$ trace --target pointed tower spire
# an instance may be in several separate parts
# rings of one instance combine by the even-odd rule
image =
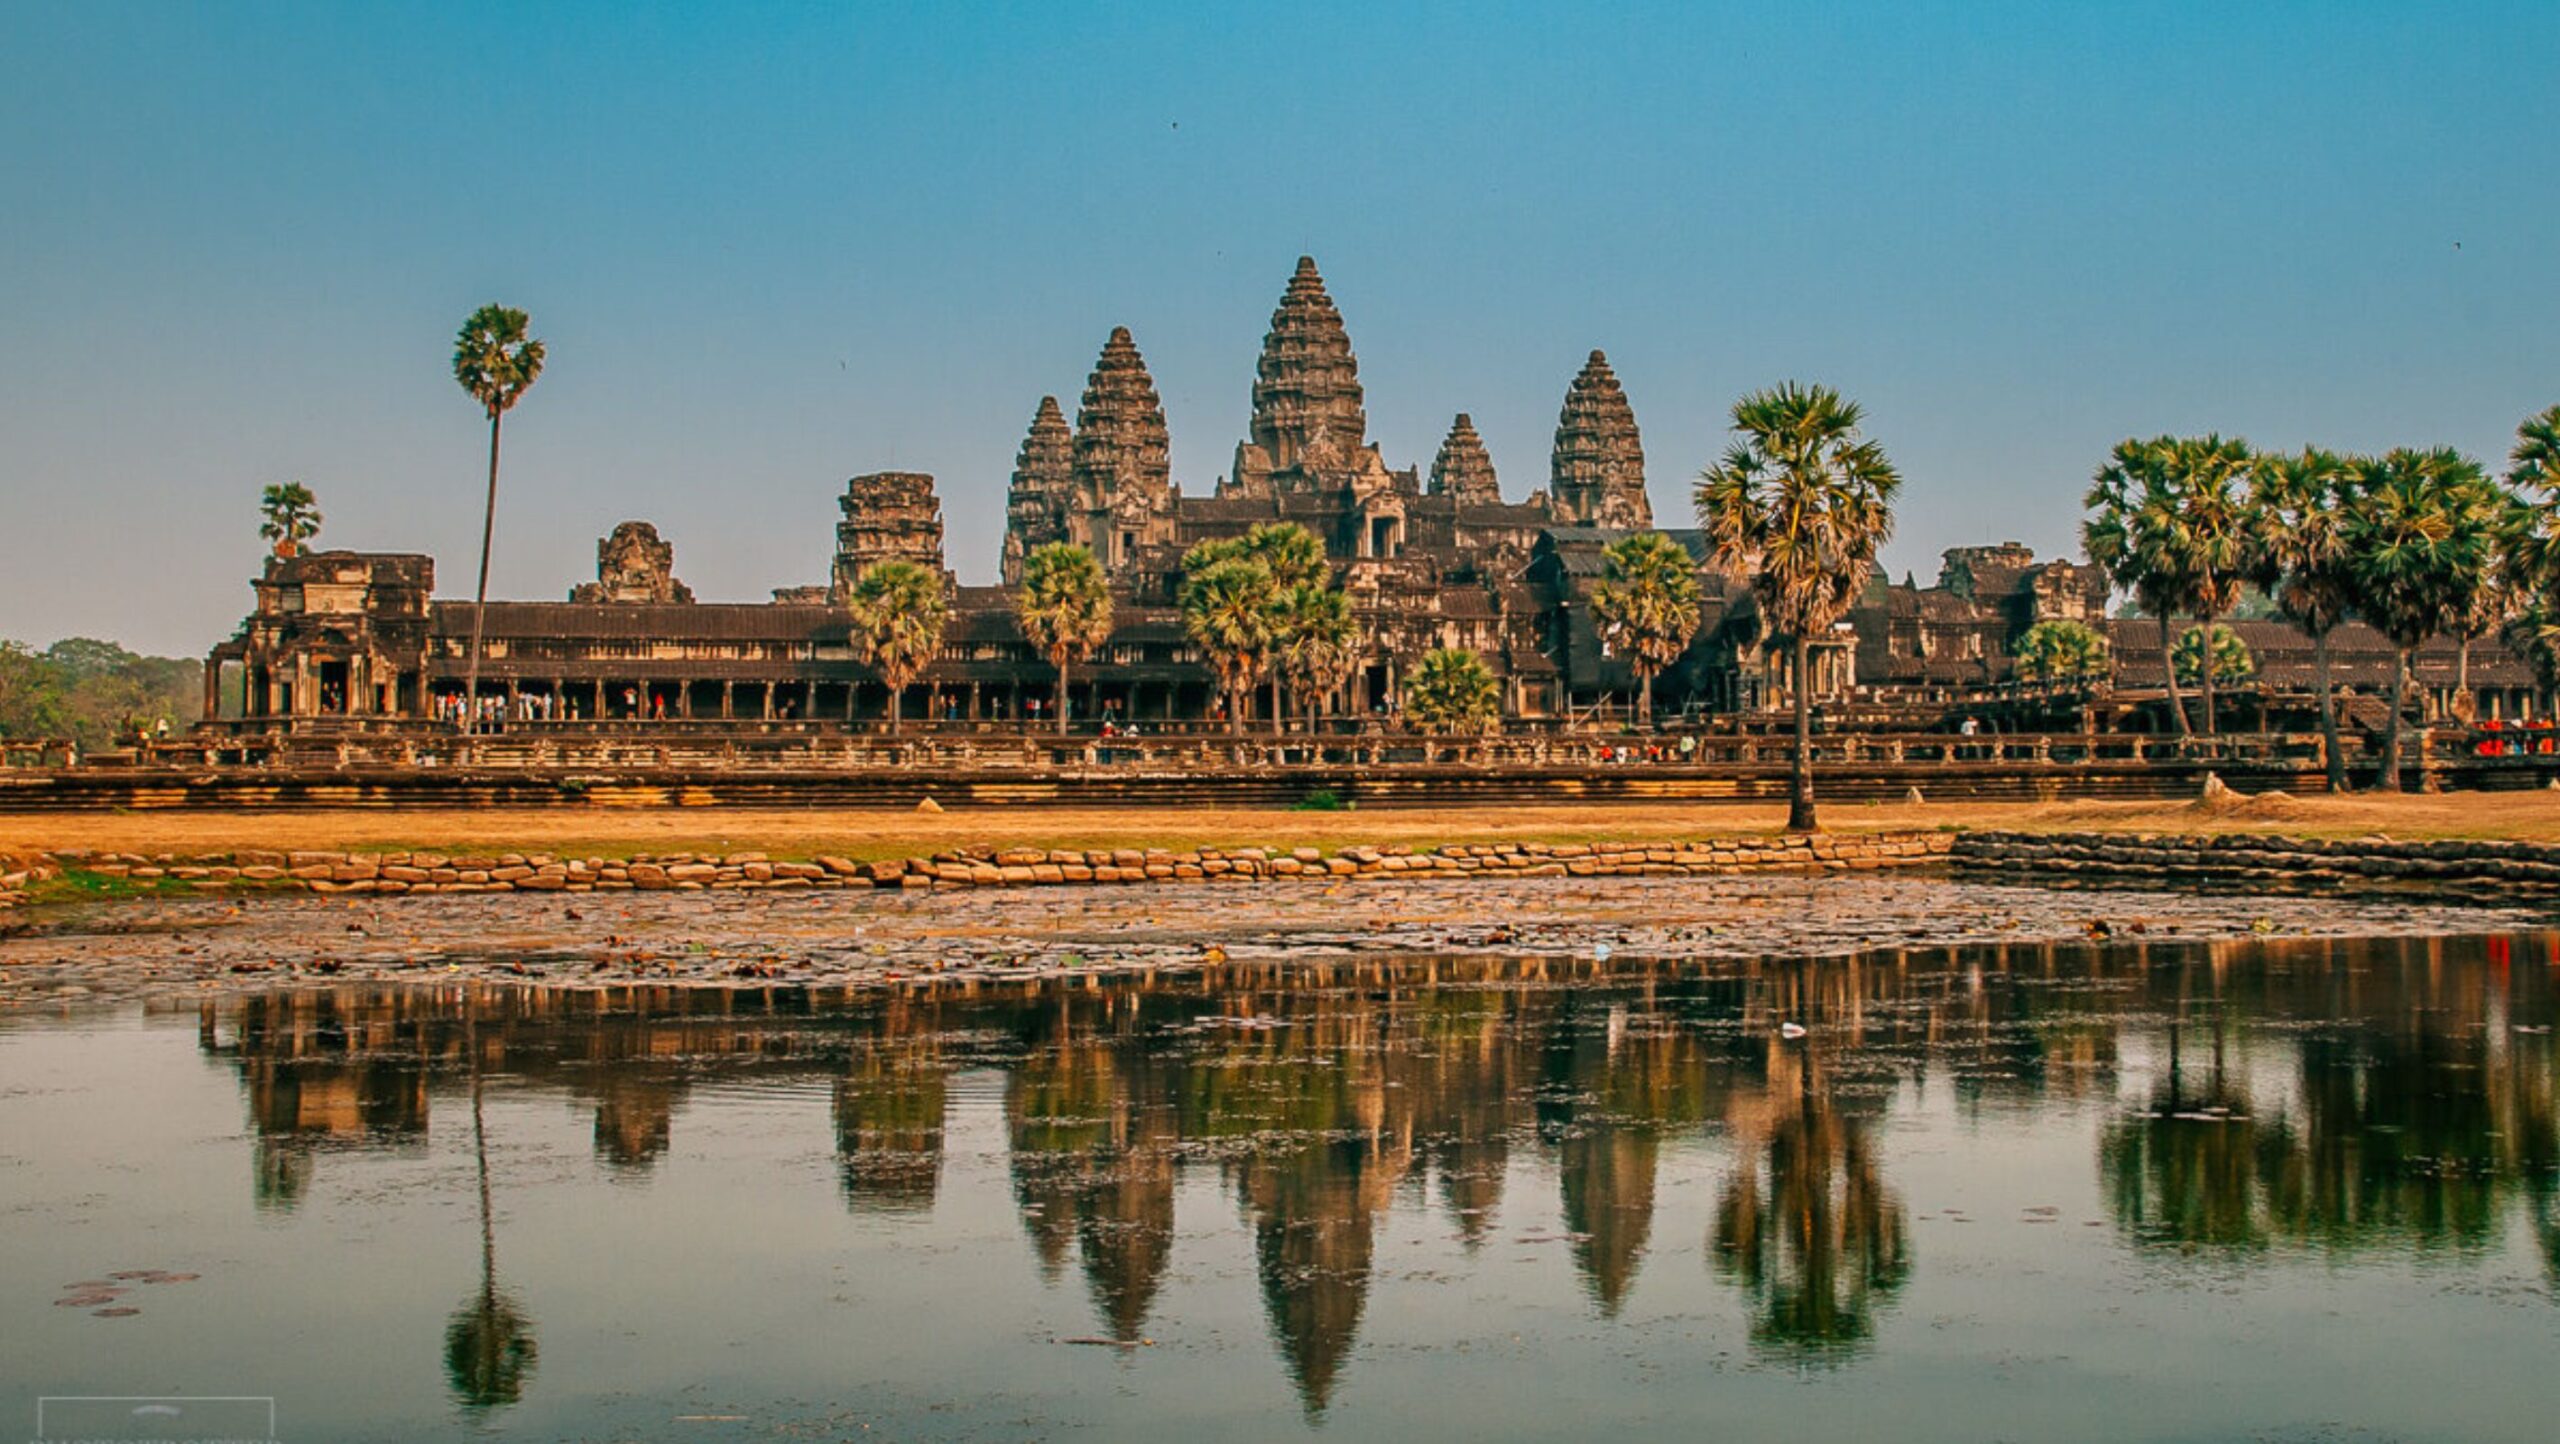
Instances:
[[[1451,495],[1462,505],[1497,505],[1502,499],[1492,460],[1472,423],[1469,413],[1458,413],[1436,457],[1430,475],[1429,493]]]
[[[1072,473],[1078,504],[1091,510],[1138,506],[1152,513],[1170,506],[1169,435],[1160,398],[1128,328],[1115,327],[1100,354],[1081,401],[1072,444]]]
[[[1644,529],[1654,524],[1645,487],[1641,442],[1632,408],[1604,353],[1594,349],[1570,387],[1560,414],[1551,461],[1550,509],[1560,524],[1616,529]]]
[[[1356,361],[1339,311],[1328,293],[1312,257],[1301,256],[1265,337],[1253,392],[1252,443],[1263,449],[1274,469],[1348,464],[1366,444],[1366,420]]]
[[[1066,513],[1073,493],[1073,437],[1054,396],[1042,396],[1018,454],[1008,487],[1007,523],[1002,560],[1002,579],[1007,586],[1018,584],[1022,561],[1033,549],[1067,539]]]

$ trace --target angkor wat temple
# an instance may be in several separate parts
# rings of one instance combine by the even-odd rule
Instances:
[[[480,688],[517,718],[868,721],[888,715],[888,691],[851,647],[842,601],[868,569],[896,558],[944,575],[953,603],[940,657],[900,703],[904,716],[973,722],[1056,717],[1056,675],[1019,634],[1010,587],[1030,549],[1056,540],[1085,544],[1105,566],[1117,601],[1112,638],[1073,678],[1070,715],[1154,724],[1207,719],[1220,704],[1214,680],[1174,612],[1182,555],[1196,543],[1291,521],[1320,537],[1366,631],[1368,654],[1336,708],[1354,718],[1391,712],[1403,672],[1434,647],[1470,648],[1492,665],[1513,718],[1565,719],[1632,698],[1637,678],[1596,634],[1588,598],[1611,540],[1654,525],[1637,415],[1603,353],[1595,349],[1564,389],[1545,486],[1510,501],[1468,414],[1456,414],[1429,470],[1391,467],[1369,436],[1365,396],[1345,324],[1311,258],[1301,258],[1273,316],[1255,369],[1247,434],[1208,494],[1189,496],[1170,474],[1167,415],[1133,336],[1117,327],[1103,345],[1070,424],[1055,396],[1039,397],[1007,485],[1000,586],[962,585],[948,568],[935,478],[905,471],[856,475],[843,487],[833,563],[824,582],[777,588],[766,603],[700,602],[674,575],[673,547],[648,522],[623,521],[598,546],[597,577],[555,602],[491,602]],[[256,611],[208,659],[207,717],[287,727],[322,718],[430,719],[452,713],[464,684],[473,605],[434,598],[434,561],[425,555],[332,551],[273,558],[256,584]],[[2160,685],[2154,625],[2106,620],[2107,582],[2094,569],[2010,544],[1949,550],[1934,586],[1875,574],[1848,624],[1815,648],[1815,695],[1896,709],[1910,722],[2008,681],[2011,643],[2037,621],[2063,617],[2128,631],[2116,650],[2120,683]],[[1702,624],[1686,656],[1655,684],[1658,710],[1696,715],[1772,706],[1788,691],[1786,648],[1766,646],[1749,593],[1706,566],[1698,532],[1665,529],[1701,560]],[[2480,715],[2515,716],[2549,707],[2523,662],[2487,643],[2469,662]],[[2309,644],[2288,628],[2261,622],[2246,633],[2270,683],[2285,687],[2308,675]],[[2388,676],[2389,648],[2361,626],[2335,638],[2340,681],[2378,691]],[[2420,679],[2441,696],[2453,681],[2452,647],[2443,643],[2421,658]]]

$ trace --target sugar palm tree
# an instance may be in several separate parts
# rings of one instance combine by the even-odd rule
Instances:
[[[849,637],[857,654],[879,672],[889,691],[891,733],[901,731],[903,691],[917,679],[939,649],[949,611],[943,579],[917,563],[887,560],[872,567],[855,583],[845,603],[850,623]]]
[[[1064,735],[1068,726],[1069,665],[1087,658],[1108,640],[1112,627],[1113,605],[1108,582],[1089,547],[1063,542],[1039,546],[1024,559],[1016,602],[1016,616],[1024,635],[1058,672],[1058,730]]]
[[[2260,456],[2250,478],[2252,513],[2259,532],[2250,579],[2267,594],[2280,616],[2312,639],[2327,784],[2332,792],[2346,792],[2348,785],[2337,724],[2330,646],[2331,635],[2347,618],[2354,594],[2346,532],[2349,504],[2359,463],[2323,450],[2308,448],[2297,454]]]
[[[1696,634],[1700,615],[1700,595],[1694,557],[1662,531],[1632,533],[1607,547],[1603,554],[1604,574],[1592,592],[1591,607],[1606,636],[1625,649],[1640,682],[1639,712],[1649,724],[1653,715],[1653,683],[1656,676],[1678,660]]]
[[[1283,591],[1274,606],[1275,630],[1274,675],[1286,683],[1303,716],[1313,717],[1324,700],[1339,691],[1358,664],[1364,637],[1347,594],[1312,581]]]
[[[2398,791],[2402,782],[2399,747],[2407,680],[2416,650],[2430,638],[2452,627],[2490,563],[2493,540],[2488,513],[2476,504],[2476,490],[2483,477],[2478,464],[2449,449],[2422,451],[2399,449],[2359,464],[2345,532],[2356,612],[2390,639],[2398,650],[2377,787]]]
[[[1449,734],[1482,732],[1492,726],[1500,714],[1499,688],[1491,670],[1475,652],[1461,648],[1441,648],[1424,655],[1405,684],[1404,709],[1408,721],[1419,730]]]
[[[259,530],[261,538],[275,543],[275,554],[281,558],[298,555],[302,543],[318,535],[323,522],[313,492],[303,483],[292,482],[265,486],[261,495],[262,523]]]
[[[2533,660],[2547,683],[2560,678],[2560,405],[2528,418],[2519,428],[2507,478],[2521,509],[2518,529],[2509,539],[2505,566],[2520,604],[2508,627],[2507,637]]]
[[[464,1050],[469,1070],[472,1131],[477,1170],[481,1273],[479,1288],[447,1321],[446,1364],[449,1384],[466,1409],[476,1414],[518,1401],[539,1357],[531,1321],[511,1293],[499,1284],[495,1263],[492,1197],[484,1115],[484,1062],[475,1023],[482,1001],[467,990],[464,999]]]
[[[1743,397],[1731,411],[1737,442],[1698,481],[1694,497],[1713,563],[1737,579],[1747,579],[1772,630],[1793,640],[1796,737],[1790,791],[1789,831],[1811,831],[1817,826],[1811,771],[1810,641],[1844,615],[1868,579],[1878,547],[1892,534],[1892,501],[1901,479],[1878,444],[1860,435],[1861,408],[1829,388],[1788,383]]]
[[[2108,645],[2102,633],[2084,623],[2065,619],[2041,621],[2029,628],[2011,650],[2018,680],[2050,689],[2056,686],[2078,686],[2105,675],[2108,667]]]
[[[2168,456],[2169,475],[2178,500],[2175,526],[2170,536],[2190,613],[2209,635],[2217,619],[2230,613],[2239,601],[2244,581],[2254,562],[2253,550],[2259,531],[2251,512],[2246,484],[2255,456],[2243,440],[2210,435],[2199,438],[2180,438],[2171,443]],[[2206,737],[2217,731],[2215,667],[2198,672]]]
[[[1261,562],[1212,552],[1196,570],[1187,556],[1177,605],[1187,636],[1209,659],[1230,712],[1231,732],[1239,737],[1253,688],[1268,664],[1273,637],[1273,605],[1277,592],[1269,570]]]
[[[491,303],[475,311],[460,328],[452,361],[457,383],[481,405],[490,425],[490,445],[484,525],[464,693],[471,707],[477,708],[477,684],[483,648],[483,627],[499,467],[501,419],[540,375],[547,353],[543,342],[529,336],[529,318],[524,311]]]
[[[2091,561],[2117,586],[2130,592],[2138,608],[2155,619],[2166,695],[2181,736],[2191,735],[2193,729],[2171,660],[2173,615],[2186,605],[2186,582],[2174,540],[2177,500],[2168,465],[2173,440],[2163,437],[2147,441],[2132,438],[2118,444],[2096,474],[2083,502],[2089,513],[2082,525],[2083,548]]]
[[[1243,554],[1264,564],[1282,591],[1329,579],[1330,572],[1322,540],[1298,523],[1261,523],[1252,528],[1242,540]]]

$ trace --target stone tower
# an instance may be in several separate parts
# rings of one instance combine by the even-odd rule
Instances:
[[[1645,485],[1641,442],[1633,411],[1603,352],[1594,350],[1570,387],[1560,415],[1552,456],[1550,510],[1558,524],[1616,529],[1647,529],[1653,524]]]
[[[673,545],[663,540],[654,525],[643,520],[618,523],[609,536],[598,542],[597,582],[574,585],[569,598],[572,602],[600,604],[692,603],[694,598],[690,589],[672,575]]]
[[[829,602],[841,606],[860,579],[881,562],[896,560],[915,563],[938,575],[944,575],[943,526],[932,476],[920,473],[884,472],[852,477],[839,501],[842,517],[837,527],[837,545],[828,592]]]
[[[1018,454],[1008,489],[1007,522],[1001,565],[1004,585],[1018,585],[1023,559],[1035,548],[1068,539],[1068,514],[1074,487],[1073,436],[1054,396],[1043,396]]]
[[[1245,495],[1266,494],[1272,473],[1309,473],[1357,466],[1367,441],[1363,390],[1343,320],[1311,257],[1302,256],[1274,314],[1258,361],[1249,441],[1240,445],[1229,491]]]
[[[1072,443],[1071,484],[1073,511],[1070,539],[1087,544],[1107,567],[1121,565],[1138,548],[1171,537],[1174,492],[1170,481],[1168,429],[1159,396],[1128,329],[1114,328],[1096,363],[1081,401]]]
[[[1458,414],[1436,457],[1430,475],[1430,494],[1452,496],[1460,505],[1499,505],[1502,496],[1492,461],[1467,412]]]

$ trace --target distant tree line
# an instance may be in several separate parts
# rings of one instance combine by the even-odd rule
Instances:
[[[0,640],[0,738],[73,738],[84,748],[107,747],[166,721],[173,730],[185,727],[200,716],[202,664],[196,659],[141,656],[111,642],[88,638],[66,638],[41,651],[16,641]]]

